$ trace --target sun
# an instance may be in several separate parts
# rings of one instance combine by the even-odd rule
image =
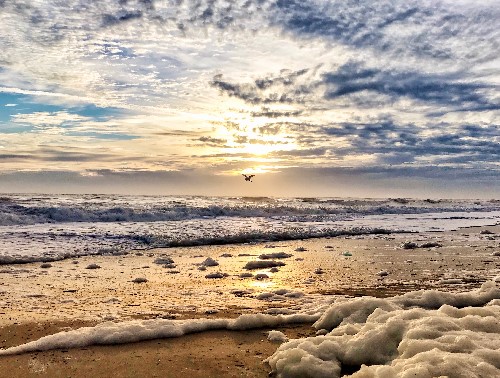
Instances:
[[[283,134],[267,135],[262,135],[251,130],[246,132],[244,136],[245,138],[245,142],[241,144],[241,152],[243,153],[261,157],[271,154],[278,151],[289,150],[293,148],[293,144],[287,135]]]
[[[252,155],[259,156],[266,155],[277,150],[277,145],[269,143],[270,144],[252,143],[248,143],[243,146],[242,151],[243,153],[247,153]]]

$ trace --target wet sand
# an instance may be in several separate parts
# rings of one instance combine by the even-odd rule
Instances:
[[[50,263],[52,267],[42,268],[40,263],[0,267],[0,348],[14,346],[57,332],[96,324],[106,320],[146,319],[159,317],[177,319],[201,317],[235,317],[243,313],[300,311],[315,303],[331,299],[331,295],[358,296],[362,295],[387,296],[422,288],[436,288],[453,291],[470,289],[500,274],[500,256],[492,256],[500,250],[500,225],[440,233],[378,235],[316,239],[242,245],[212,246],[143,251],[135,251],[123,256],[93,256]],[[58,377],[160,376],[173,377],[266,376],[269,369],[261,362],[276,350],[277,345],[266,339],[267,329],[242,332],[214,331],[168,339],[115,346],[102,346],[1,357],[0,377],[24,377],[35,376]],[[258,255],[283,252],[293,256],[279,260],[286,264],[273,273],[268,269],[248,271],[243,268],[247,262],[257,260]],[[314,331],[308,324],[280,329],[290,338],[312,335]],[[438,247],[406,249],[400,247],[406,240],[420,245],[427,243],[440,243]],[[200,270],[198,264],[209,256],[221,265]],[[167,268],[153,261],[166,255],[172,257],[175,266]],[[258,296],[282,289],[301,294],[294,296]],[[270,278],[260,279],[239,277],[240,273],[265,274]],[[216,272],[228,274],[223,279],[209,279],[204,276]],[[89,264],[98,264],[100,269],[85,269]],[[133,283],[135,278],[147,278],[145,283]]]
[[[263,329],[254,331],[211,331],[183,336],[179,338],[163,339],[122,345],[106,346],[94,346],[86,348],[59,350],[1,357],[1,367],[0,376],[18,378],[34,376],[55,377],[209,377],[266,377],[269,369],[262,361],[274,353],[278,345],[267,340],[267,332]],[[34,337],[56,332],[67,327],[76,328],[89,323],[73,322],[50,324],[36,324],[30,323],[2,329],[2,334],[8,333],[12,341],[18,344]],[[314,331],[309,325],[281,328],[290,338],[312,336]]]

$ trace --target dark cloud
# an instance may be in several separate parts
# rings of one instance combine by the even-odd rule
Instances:
[[[29,159],[33,157],[31,155],[21,154],[0,154],[0,160],[20,160]]]
[[[387,137],[389,133],[395,131],[398,127],[392,119],[381,119],[373,122],[363,123],[346,122],[323,127],[322,129],[325,134],[333,136],[354,136],[363,139],[373,139],[374,137],[385,138]]]
[[[200,132],[198,132],[190,130],[183,130],[178,129],[174,130],[159,132],[154,133],[154,135],[163,136],[196,136],[200,134]]]
[[[499,11],[494,5],[478,4],[472,10],[459,7],[451,7],[440,2],[426,3],[416,0],[405,1],[383,0],[361,3],[357,0],[338,0],[326,1],[304,0],[173,0],[160,2],[153,0],[117,0],[88,2],[75,1],[68,4],[55,6],[47,12],[45,7],[34,2],[10,5],[14,11],[44,29],[44,33],[34,33],[33,37],[42,40],[57,40],[68,35],[71,29],[92,31],[103,27],[118,26],[126,21],[142,19],[153,22],[158,25],[169,24],[184,32],[191,29],[213,27],[223,30],[248,30],[257,32],[261,29],[278,28],[292,33],[299,38],[312,38],[340,43],[355,49],[374,49],[384,54],[425,56],[441,60],[460,58],[474,62],[496,58],[499,44],[496,34]],[[69,12],[78,14],[88,21],[82,25],[64,22],[56,14]],[[397,33],[398,29],[411,30],[411,33]],[[5,7],[9,6],[8,2],[1,0],[0,4]],[[268,85],[265,79],[257,85]]]
[[[274,77],[268,77],[260,79],[255,80],[255,85],[258,89],[263,90],[279,84],[286,86],[294,84],[296,78],[305,74],[310,70],[306,69],[303,69],[298,71],[289,73],[286,71],[282,71],[282,76]]]
[[[129,21],[143,18],[157,23],[174,25],[181,31],[209,26],[222,30],[233,29],[244,29],[256,31],[260,28],[276,27],[291,32],[299,37],[324,39],[341,43],[354,48],[374,48],[381,51],[399,54],[403,52],[443,59],[453,58],[456,53],[471,57],[488,55],[486,51],[498,46],[498,40],[483,37],[496,29],[497,22],[495,8],[484,5],[473,11],[465,11],[458,7],[453,8],[437,3],[431,5],[417,1],[404,2],[389,0],[360,3],[356,0],[333,0],[329,2],[309,0],[192,0],[188,1],[174,0],[160,2],[153,0],[119,0],[108,2],[77,2],[73,8],[77,14],[88,15],[89,22],[82,28],[89,30],[117,25]],[[16,4],[16,12],[29,16],[34,24],[45,24],[53,32],[61,36],[70,25],[65,25],[55,18],[53,14],[36,5]],[[471,51],[465,52],[453,50],[451,41],[471,41]],[[405,28],[413,32],[403,37],[395,32],[393,28]],[[93,19],[95,15],[101,15],[100,23]],[[265,86],[268,82],[264,81],[258,84]],[[2,0],[0,4],[5,6],[6,2]]]
[[[46,147],[42,146],[32,155],[29,157],[34,160],[49,162],[103,162],[122,161],[124,157],[111,154],[111,153],[95,151],[87,151],[76,148],[52,147]],[[126,160],[134,160],[133,157],[128,156]]]
[[[138,139],[142,137],[140,136],[127,134],[123,133],[103,132],[78,131],[73,131],[71,132],[66,132],[65,135],[79,137],[83,137],[95,139],[106,140],[129,140]]]
[[[104,14],[102,18],[103,27],[104,26],[111,26],[128,21],[135,19],[139,19],[143,16],[143,12],[141,11],[133,11],[131,12],[122,10],[116,14]]]
[[[352,123],[348,122],[319,127],[314,131],[333,138],[329,141],[321,140],[322,145],[330,142],[334,146],[337,138],[344,138],[350,144],[333,149],[337,155],[354,156],[358,154],[370,154],[377,156],[380,163],[391,164],[399,164],[413,162],[417,160],[431,162],[443,156],[449,158],[456,157],[461,163],[486,162],[494,162],[500,160],[500,150],[498,140],[498,125],[481,126],[477,125],[456,125],[441,123],[418,126],[414,124],[398,124],[390,119],[383,119],[367,123]],[[432,131],[428,133],[422,131]]]
[[[135,169],[122,169],[118,170],[110,169],[89,169],[85,171],[88,173],[94,173],[98,177],[110,177],[115,178],[119,177],[126,178],[134,177],[139,178],[139,177],[160,178],[169,178],[178,176],[182,176],[182,173],[177,171],[170,171],[166,170],[154,172],[154,171]]]
[[[250,113],[254,117],[279,118],[282,117],[295,117],[300,115],[304,112],[302,110],[284,111],[272,110],[268,108],[264,107],[261,111],[255,112]]]
[[[244,135],[234,135],[233,139],[235,143],[240,144],[244,144],[249,143],[249,139],[248,136]]]
[[[188,1],[180,0],[172,0],[168,3],[170,7],[167,12],[163,11],[155,11],[155,2],[148,8],[152,10],[151,18],[162,23],[171,23],[177,26],[179,30],[184,32],[196,28],[210,26],[223,30],[230,28],[245,28],[244,24],[250,20],[260,17],[268,11],[269,6],[274,0],[236,0],[232,1],[216,0],[192,0]],[[160,10],[164,4],[158,7]]]
[[[500,133],[500,124],[475,125],[473,124],[466,124],[461,126],[460,133],[465,136],[475,138],[483,137],[484,138],[495,138],[499,139]]]
[[[378,155],[378,162],[382,164],[391,166],[392,165],[402,165],[408,163],[412,163],[415,161],[415,157],[412,153],[398,150],[399,151],[388,152]]]
[[[323,111],[324,107],[318,108],[317,104],[321,99],[319,91],[323,90],[323,100],[329,101],[347,99],[351,105],[370,108],[391,104],[403,98],[410,99],[434,107],[435,111],[429,111],[428,116],[434,117],[452,111],[480,111],[500,109],[500,102],[494,99],[496,89],[495,85],[476,79],[468,79],[466,73],[458,72],[442,74],[413,71],[387,70],[369,67],[360,62],[350,61],[334,70],[323,73],[319,79],[309,77],[307,83],[294,81],[298,77],[306,74],[308,70],[303,70],[272,78],[255,79],[253,83],[236,83],[225,80],[221,74],[215,76],[210,84],[224,94],[238,98],[250,104],[262,104],[283,103],[294,105],[307,106],[309,111]],[[304,113],[304,109],[285,111],[274,111],[265,107],[259,112],[252,112],[252,116],[273,118],[299,116]],[[317,110],[309,107],[316,103]]]
[[[46,4],[36,4],[36,2],[13,3],[11,7],[15,12],[27,17],[33,25],[39,25],[45,27],[47,33],[54,33],[52,39],[63,37],[63,29],[81,28],[90,31],[104,27],[117,26],[128,21],[142,19],[154,21],[160,24],[170,24],[175,25],[181,30],[206,26],[214,26],[222,30],[237,25],[242,26],[242,21],[254,18],[263,11],[263,5],[270,2],[258,0],[239,0],[235,1],[213,0],[170,0],[166,1],[146,0],[128,0],[88,1],[70,0],[62,4],[57,4],[47,12]],[[59,13],[67,14],[72,12],[86,18],[87,23],[83,25],[72,25],[61,22],[61,18],[55,17]],[[5,7],[9,5],[5,0],[0,0],[0,7]]]
[[[403,97],[407,97],[419,101],[441,106],[459,108],[500,109],[500,103],[494,103],[488,99],[485,92],[494,88],[492,85],[477,81],[460,80],[461,74],[435,74],[416,72],[385,71],[380,69],[368,68],[357,62],[350,62],[339,67],[336,71],[323,74],[323,81],[327,88],[325,92],[325,98],[330,100],[364,92],[370,92],[370,96],[374,93],[389,96],[393,101]]]
[[[500,161],[500,151],[499,144],[497,141],[486,139],[471,139],[459,134],[448,134],[422,139],[413,149],[414,153],[423,155],[426,154],[442,155],[453,154],[468,154],[471,161]]]
[[[204,1],[196,0],[188,3],[189,9],[188,13],[190,16],[189,18],[178,22],[179,28],[184,29],[187,24],[193,25],[213,25],[221,29],[225,29],[235,21],[235,10],[234,5],[230,2],[224,2],[213,0],[208,0]]]
[[[208,136],[203,136],[195,140],[202,142],[202,143],[206,145],[217,147],[221,147],[226,145],[227,144],[227,140],[226,139],[216,138]]]
[[[210,83],[211,86],[220,90],[220,92],[226,95],[239,98],[246,102],[253,104],[263,104],[284,103],[288,104],[295,103],[302,103],[306,94],[310,93],[312,89],[309,83],[297,83],[296,79],[308,73],[309,69],[304,69],[293,72],[284,70],[278,75],[255,79],[253,83],[245,83],[241,84],[233,83],[224,79],[222,74],[215,75]]]
[[[254,131],[255,131],[262,135],[275,135],[279,134],[282,129],[280,124],[274,123],[270,124],[267,124],[263,126],[255,128]]]
[[[493,34],[497,24],[498,9],[486,6],[482,8],[465,11],[459,7],[450,8],[439,3],[427,4],[416,1],[408,1],[404,2],[387,0],[361,3],[356,0],[335,0],[326,2],[293,0],[278,0],[275,4],[275,13],[271,15],[272,21],[299,36],[306,36],[331,40],[351,47],[376,49],[385,53],[424,56],[440,59],[451,59],[457,55],[472,59],[489,54],[498,44]],[[471,41],[468,53],[451,48],[452,41]],[[394,33],[394,27],[413,31],[406,35]],[[485,38],[486,34],[492,37]]]
[[[212,124],[215,125],[221,126],[227,129],[228,130],[234,130],[238,131],[241,130],[242,126],[237,122],[233,121],[226,120],[228,121],[219,122],[221,121],[213,121]]]
[[[345,43],[357,45],[373,44],[376,40],[381,39],[381,35],[373,24],[376,18],[376,13],[373,5],[357,6],[350,1],[320,4],[316,2],[306,2],[298,0],[277,0],[276,6],[280,12],[278,21],[281,22],[289,29],[300,35],[324,36],[336,39]]]
[[[290,157],[313,158],[324,156],[330,150],[326,147],[316,147],[318,148],[302,149],[298,149],[286,151],[276,151],[269,154],[270,156],[275,157],[279,157],[283,158]]]
[[[122,160],[123,158],[119,159],[118,160],[116,156],[104,154],[80,153],[59,152],[37,157],[37,160],[45,161],[50,162],[85,162],[108,161],[113,161]],[[126,158],[129,160],[129,157]]]
[[[273,141],[262,139],[248,137],[247,135],[243,135],[235,134],[233,137],[233,141],[238,144],[246,144],[265,145],[269,145],[288,144],[288,141],[282,140],[278,142],[277,141]]]
[[[193,158],[198,158],[205,159],[209,158],[228,159],[236,159],[240,162],[242,158],[251,161],[251,159],[255,159],[256,157],[255,155],[251,153],[228,152],[224,152],[222,153],[211,154],[195,155],[190,156]]]
[[[286,170],[287,175],[312,178],[322,178],[325,182],[329,179],[334,179],[340,176],[353,180],[360,179],[367,179],[366,183],[378,184],[377,180],[387,180],[391,182],[393,186],[400,184],[400,180],[408,182],[412,185],[416,184],[426,188],[427,194],[429,191],[429,182],[424,180],[434,180],[433,184],[447,186],[459,192],[464,190],[465,184],[468,180],[472,180],[471,186],[477,185],[484,182],[497,187],[500,177],[500,171],[480,168],[463,169],[459,167],[441,166],[437,165],[423,166],[410,164],[401,166],[378,165],[374,166],[344,167],[319,167],[297,168],[290,168]],[[390,189],[385,186],[385,190]]]

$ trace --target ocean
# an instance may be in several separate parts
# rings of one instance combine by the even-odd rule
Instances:
[[[133,249],[220,244],[231,244],[301,239],[329,236],[400,232],[445,231],[465,227],[497,224],[500,219],[500,200],[441,200],[394,198],[380,199],[328,198],[227,197],[183,196],[67,195],[4,194],[0,198],[0,264],[10,264],[40,261],[53,261],[85,255],[122,254]]]

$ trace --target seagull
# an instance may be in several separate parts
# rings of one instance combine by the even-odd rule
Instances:
[[[252,181],[251,179],[256,175],[252,175],[242,174],[245,178],[245,181],[253,182]]]

